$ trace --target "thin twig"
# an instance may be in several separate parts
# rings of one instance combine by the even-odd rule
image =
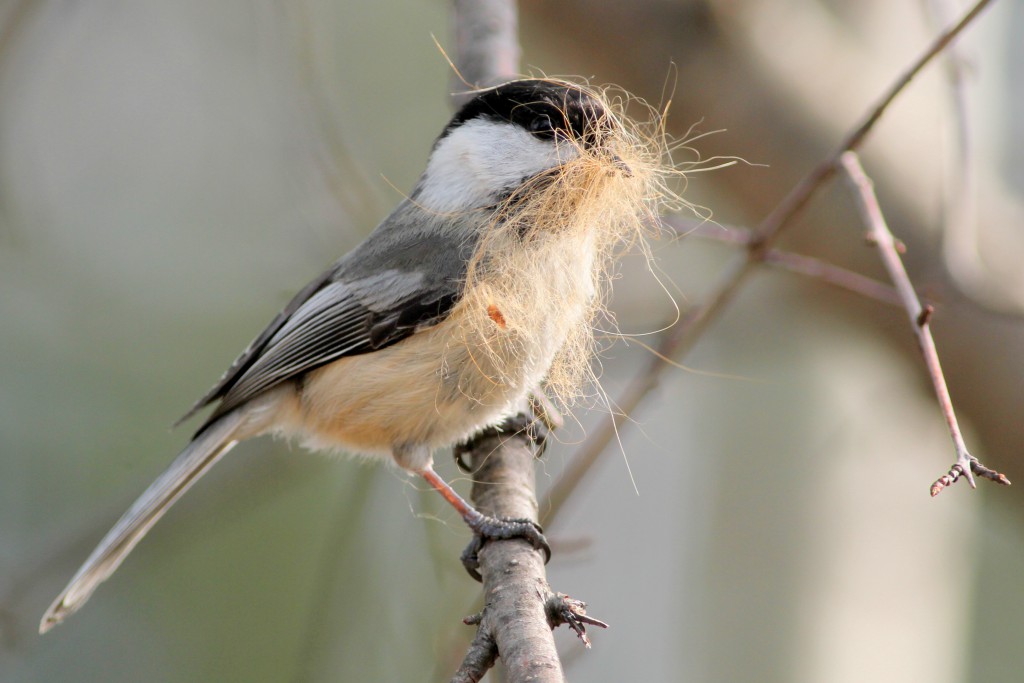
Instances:
[[[461,664],[451,679],[451,683],[476,683],[481,680],[488,670],[493,667],[498,654],[497,647],[488,629],[479,629],[471,643]],[[467,625],[481,625],[483,616],[479,614],[475,621],[466,620]]]
[[[743,258],[729,269],[705,304],[691,309],[669,333],[664,336],[657,349],[659,355],[675,359],[687,353],[732,300],[783,230],[823,183],[835,174],[840,155],[859,146],[893,101],[922,70],[990,4],[993,0],[979,0],[954,26],[941,34],[893,84],[844,139],[837,150],[811,170],[759,224]],[[617,433],[626,418],[656,385],[668,364],[655,354],[644,370],[635,378],[615,404],[613,413],[590,433],[561,477],[551,488],[541,507],[544,512],[542,523],[550,525],[565,501]]]
[[[775,248],[764,250],[762,257],[763,263],[781,270],[810,278],[888,305],[899,306],[900,300],[894,288],[884,283],[856,272],[827,262],[821,259]],[[753,231],[744,227],[730,226],[674,216],[664,218],[661,223],[667,229],[681,236],[695,237],[737,246],[748,246],[753,239]]]
[[[843,154],[840,162],[856,194],[857,204],[864,222],[868,227],[868,241],[878,248],[883,264],[893,282],[908,315],[956,450],[957,460],[948,473],[931,485],[931,496],[936,495],[963,475],[975,489],[973,473],[1008,486],[1010,481],[1003,475],[984,466],[968,451],[958,423],[930,328],[931,307],[922,307],[901,260],[896,241],[886,223],[873,188],[873,184],[864,171],[857,154],[851,151]]]
[[[560,593],[549,594],[546,603],[546,609],[551,627],[554,628],[565,623],[574,631],[587,649],[592,646],[586,631],[586,626],[590,625],[605,629],[610,628],[606,622],[587,615],[585,602],[574,599],[567,595]]]

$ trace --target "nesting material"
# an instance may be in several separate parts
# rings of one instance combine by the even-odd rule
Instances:
[[[498,206],[469,265],[463,297],[452,318],[459,321],[452,353],[469,353],[484,384],[507,385],[542,376],[548,394],[566,407],[582,396],[594,377],[595,320],[602,316],[616,255],[639,242],[643,243],[665,203],[677,200],[665,182],[673,173],[660,116],[654,115],[643,125],[624,115],[625,104],[637,102],[586,86],[573,86],[593,99],[597,106],[585,139],[558,137],[560,166],[529,179]],[[473,391],[480,398],[489,393],[481,386]]]

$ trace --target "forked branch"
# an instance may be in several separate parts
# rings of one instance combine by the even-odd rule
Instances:
[[[915,335],[956,450],[956,461],[949,471],[931,485],[930,492],[933,497],[963,476],[975,488],[974,474],[1008,486],[1010,482],[1004,475],[981,464],[977,458],[969,453],[957,420],[930,327],[932,308],[923,306],[918,298],[900,257],[898,245],[884,218],[872,182],[865,172],[856,153],[850,150],[841,156],[840,164],[855,192],[858,208],[868,231],[868,242],[877,248],[884,266],[895,287]]]

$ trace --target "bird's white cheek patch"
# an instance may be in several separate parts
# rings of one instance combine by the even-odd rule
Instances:
[[[556,146],[554,142],[538,139],[520,127],[509,123],[484,120],[472,120],[457,128],[439,142],[431,156],[417,202],[426,208],[441,212],[454,211],[483,206],[493,202],[496,196],[516,187],[525,179],[563,163],[577,154],[570,144]]]

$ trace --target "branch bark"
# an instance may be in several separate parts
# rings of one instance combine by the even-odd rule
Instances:
[[[521,50],[518,41],[518,16],[515,3],[510,0],[453,0],[456,48],[455,65],[457,72],[453,78],[453,91],[457,106],[467,99],[466,90],[491,86],[515,78],[518,73]]]
[[[466,623],[478,625],[477,633],[452,681],[458,683],[478,682],[499,656],[504,663],[508,681],[562,682],[564,676],[554,641],[553,628],[567,622],[589,647],[584,624],[605,625],[585,616],[585,605],[552,591],[547,582],[543,557],[524,539],[490,540],[479,551],[479,572],[483,579],[484,610]],[[518,25],[515,3],[510,0],[453,0],[456,42],[456,94],[470,87],[486,87],[516,77],[520,52],[517,35]],[[479,435],[473,440],[468,456],[474,483],[470,497],[475,507],[486,515],[537,521],[538,513],[534,469],[535,447],[526,432],[512,435]],[[455,94],[455,106],[465,100],[465,95]]]
[[[907,313],[955,447],[957,460],[949,471],[932,484],[930,492],[933,497],[963,476],[975,489],[974,473],[1007,486],[1011,483],[1006,476],[981,464],[976,457],[969,453],[957,420],[951,398],[945,381],[934,340],[930,330],[931,307],[922,306],[901,260],[897,241],[887,225],[873,188],[873,184],[866,174],[855,152],[849,151],[841,156],[840,163],[856,195],[858,208],[868,231],[869,242],[878,249],[880,256]]]
[[[480,571],[483,578],[484,610],[479,617],[478,633],[454,681],[480,680],[466,673],[472,671],[482,673],[499,652],[510,681],[542,681],[561,682],[564,678],[544,604],[554,594],[546,582],[543,556],[524,540],[511,539],[502,541],[490,541],[479,551]],[[535,452],[525,434],[509,436],[488,436],[477,439],[469,457],[474,482],[471,497],[478,510],[490,516],[537,520],[534,466]]]
[[[889,305],[900,306],[901,302],[893,287],[868,277],[817,258],[779,249],[766,249],[762,260],[765,265],[806,277]],[[662,226],[681,237],[695,237],[736,246],[747,247],[754,238],[751,230],[745,227],[723,225],[706,221],[673,216],[661,219]]]

